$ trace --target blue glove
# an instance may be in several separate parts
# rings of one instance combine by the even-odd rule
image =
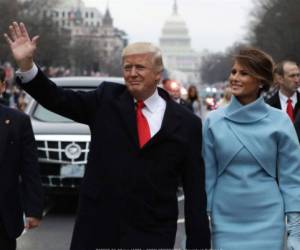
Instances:
[[[292,213],[287,213],[287,235],[288,233],[287,244],[288,250],[300,250],[300,212],[296,212]]]

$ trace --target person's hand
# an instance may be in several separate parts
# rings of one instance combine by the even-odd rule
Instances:
[[[12,25],[9,26],[10,36],[5,33],[4,36],[6,40],[9,45],[14,58],[19,67],[21,71],[27,71],[31,69],[33,65],[33,58],[37,45],[38,36],[34,36],[31,40],[26,29],[25,25],[22,23],[18,24],[17,22],[13,22]]]
[[[25,229],[32,229],[39,226],[41,221],[40,219],[32,217],[26,217],[26,220]]]
[[[287,241],[287,250],[300,250],[300,243],[299,239],[295,238],[297,237],[288,236]]]
[[[300,214],[299,212],[296,212],[292,213],[287,213],[287,235],[288,233],[287,240],[287,249],[290,250],[300,250]]]

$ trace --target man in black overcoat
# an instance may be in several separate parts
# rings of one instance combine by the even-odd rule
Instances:
[[[122,56],[123,74],[126,84],[122,85],[109,82],[102,83],[95,91],[87,92],[64,90],[49,80],[33,62],[38,36],[30,39],[24,25],[14,22],[10,27],[10,36],[5,35],[14,57],[20,69],[18,74],[22,87],[40,103],[48,109],[81,123],[88,124],[91,131],[91,143],[88,161],[81,189],[78,214],[73,234],[71,246],[71,250],[91,250],[106,248],[143,249],[170,249],[174,247],[178,214],[177,193],[178,177],[181,176],[185,197],[185,221],[187,237],[186,248],[201,249],[210,248],[210,235],[206,210],[206,200],[203,161],[201,155],[202,132],[201,120],[172,100],[164,90],[157,88],[163,68],[160,50],[150,43],[136,43],[125,48]]]

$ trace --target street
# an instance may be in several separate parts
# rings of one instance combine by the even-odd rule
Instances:
[[[21,236],[18,240],[18,250],[65,250],[69,249],[76,211],[76,200],[69,198],[64,198],[49,203],[47,207],[44,212],[45,216],[39,228],[30,231]],[[181,191],[178,195],[179,209],[179,215],[176,242],[175,248],[179,249],[182,243],[184,236],[183,203],[184,199]]]

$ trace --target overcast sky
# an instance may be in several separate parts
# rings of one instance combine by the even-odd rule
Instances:
[[[248,25],[251,11],[253,7],[253,0],[177,0],[179,13],[186,22],[192,42],[192,47],[196,50],[200,52],[207,48],[210,51],[224,51],[227,47],[231,46],[234,42],[243,40],[248,30]],[[166,20],[172,13],[172,9],[174,0],[109,0],[109,6],[114,22],[115,26],[127,32],[130,42],[141,41],[149,41],[158,44],[159,38],[161,34],[161,30]],[[108,0],[83,0],[87,6],[97,8],[104,13]]]

